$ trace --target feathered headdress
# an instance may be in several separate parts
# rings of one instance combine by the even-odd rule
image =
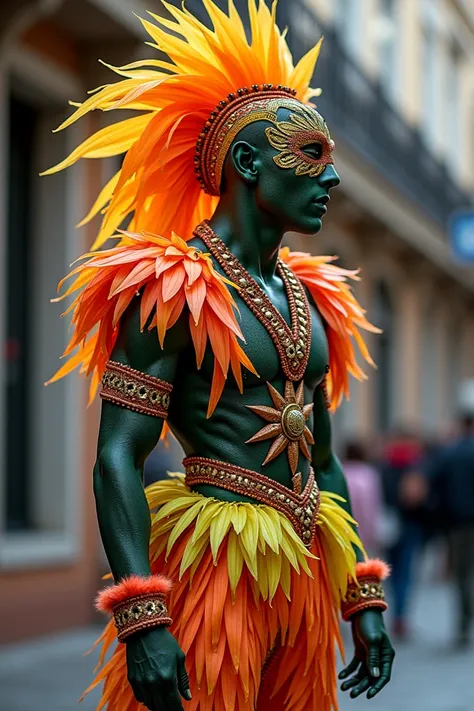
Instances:
[[[284,35],[275,24],[276,0],[270,10],[263,0],[248,0],[251,40],[247,36],[233,0],[229,0],[227,15],[210,0],[202,0],[213,27],[209,29],[189,12],[161,0],[172,21],[150,13],[156,24],[141,20],[153,41],[148,43],[169,58],[138,61],[119,68],[109,67],[124,79],[97,89],[58,129],[65,128],[90,111],[120,109],[138,111],[138,116],[125,119],[98,131],[46,174],[68,167],[81,158],[103,158],[124,154],[122,166],[101,192],[83,224],[102,212],[102,225],[92,249],[97,249],[116,232],[126,217],[133,216],[119,246],[95,255],[68,275],[76,279],[63,296],[79,292],[71,306],[74,333],[64,355],[68,360],[52,380],[56,380],[78,366],[83,374],[92,374],[91,397],[95,393],[117,338],[120,318],[138,290],[144,290],[141,305],[141,327],[157,328],[161,344],[167,330],[175,323],[187,303],[190,310],[190,327],[199,368],[208,340],[216,360],[207,415],[211,415],[220,397],[230,367],[240,388],[242,388],[241,368],[254,369],[238,342],[243,337],[237,322],[233,298],[206,255],[186,246],[197,224],[211,217],[219,201],[220,179],[227,149],[242,126],[266,116],[275,117],[278,105],[306,103],[320,92],[309,87],[320,49],[321,40],[295,66]],[[333,407],[348,391],[347,372],[361,378],[350,339],[357,339],[365,358],[369,359],[357,327],[371,328],[344,282],[347,275],[324,268],[324,264],[316,263],[310,289],[323,289],[320,295],[327,307],[326,318],[335,339],[331,354]]]
[[[161,0],[173,21],[150,13],[155,23],[140,19],[152,39],[148,44],[167,55],[168,59],[141,60],[118,68],[106,65],[124,79],[95,90],[57,130],[62,130],[92,110],[124,109],[136,111],[140,114],[103,128],[86,140],[64,160],[44,173],[54,173],[71,165],[81,158],[101,158],[125,154],[122,167],[104,187],[82,225],[101,212],[103,216],[102,224],[92,249],[100,247],[114,233],[128,215],[133,215],[129,230],[170,236],[172,230],[186,240],[191,237],[193,228],[202,221],[211,217],[218,203],[216,189],[205,191],[203,181],[196,180],[200,158],[196,154],[196,147],[217,112],[235,100],[245,99],[244,93],[259,96],[269,91],[288,98],[288,94],[304,102],[320,92],[309,88],[320,48],[320,41],[295,66],[285,38],[275,23],[276,0],[269,9],[263,0],[248,0],[251,40],[247,39],[243,23],[232,0],[228,4],[228,15],[219,9],[212,0],[202,0],[214,28],[210,30],[185,8],[179,9]]]

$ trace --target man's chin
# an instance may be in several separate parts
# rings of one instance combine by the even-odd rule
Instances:
[[[321,230],[322,226],[322,219],[313,217],[301,223],[295,227],[294,231],[304,235],[310,236],[316,234]]]

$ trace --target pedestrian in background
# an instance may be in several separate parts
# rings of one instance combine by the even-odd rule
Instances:
[[[422,470],[423,448],[419,438],[408,429],[400,429],[391,436],[385,448],[380,469],[383,488],[384,503],[390,515],[397,523],[396,535],[388,547],[386,555],[392,568],[391,583],[393,598],[393,634],[400,640],[408,637],[408,608],[413,587],[415,562],[423,541],[423,530],[424,508],[428,490],[426,477]]]
[[[347,481],[350,495],[353,514],[359,526],[359,534],[369,556],[374,557],[380,554],[380,542],[379,535],[382,517],[382,494],[379,471],[368,461],[366,450],[362,443],[354,441],[346,444],[343,466]]]
[[[472,411],[461,413],[459,435],[455,441],[442,449],[432,461],[429,475],[432,498],[435,502],[438,518],[447,534],[450,552],[450,556],[457,597],[456,645],[462,648],[466,647],[469,643],[474,611],[474,406]]]

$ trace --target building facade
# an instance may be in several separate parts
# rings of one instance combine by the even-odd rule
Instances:
[[[335,194],[323,233],[315,238],[289,237],[292,246],[309,251],[339,254],[344,267],[362,267],[363,280],[355,289],[383,334],[369,343],[378,367],[366,384],[354,386],[352,399],[335,418],[336,442],[350,436],[380,434],[401,423],[432,433],[447,427],[455,411],[457,387],[464,377],[474,376],[474,281],[472,268],[456,264],[451,257],[446,225],[453,210],[473,203],[474,183],[474,4],[463,0],[280,0],[280,24],[288,24],[295,54],[299,55],[323,31],[326,39],[315,81],[324,91],[319,103],[335,138],[342,185]],[[60,307],[49,304],[55,285],[72,261],[90,246],[98,223],[77,231],[75,227],[115,168],[106,162],[86,161],[63,174],[39,180],[38,173],[60,159],[109,117],[92,115],[64,133],[50,134],[68,112],[67,100],[80,100],[88,89],[110,80],[110,74],[95,60],[100,57],[112,64],[124,64],[149,51],[134,12],[159,11],[159,0],[147,3],[125,0],[3,0],[0,9],[0,332],[4,346],[0,366],[0,601],[10,612],[0,628],[0,643],[87,623],[92,619],[92,599],[104,567],[95,518],[91,481],[98,416],[98,403],[86,410],[87,384],[74,377],[45,389],[42,384],[53,373],[68,335],[68,320],[59,320]]]

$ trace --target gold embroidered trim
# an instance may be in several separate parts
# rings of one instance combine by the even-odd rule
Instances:
[[[189,487],[202,484],[215,486],[253,499],[276,509],[285,514],[302,540],[305,546],[310,548],[316,534],[318,517],[320,508],[320,492],[312,468],[304,489],[301,493],[296,493],[278,482],[262,474],[228,463],[201,457],[188,457],[183,460],[186,476],[186,482]]]
[[[228,149],[236,135],[245,125],[264,119],[275,122],[276,118],[275,108],[269,111],[265,111],[272,99],[283,100],[296,95],[296,91],[288,87],[277,86],[270,84],[263,84],[239,89],[222,100],[211,113],[202,130],[197,140],[195,158],[195,172],[198,180],[203,190],[210,195],[219,196],[222,169]],[[300,103],[294,100],[293,105]]]
[[[171,384],[156,377],[145,374],[126,365],[110,360],[102,379],[102,389],[100,395],[103,399],[136,412],[164,419],[167,418],[170,401],[170,394],[173,388]]]
[[[385,610],[388,606],[385,600],[385,594],[382,585],[379,580],[372,578],[359,580],[359,585],[355,583],[351,583],[348,587],[346,597],[341,606],[342,616],[345,621],[349,620],[353,615],[365,609],[374,608]]]
[[[169,615],[166,603],[166,597],[162,594],[148,594],[130,598],[119,604],[114,609],[114,619],[117,631],[118,642],[122,642],[130,635],[140,630],[157,626],[165,626],[170,625],[172,621]]]
[[[239,294],[252,312],[263,325],[271,337],[279,355],[283,372],[289,380],[298,381],[303,378],[309,358],[311,343],[311,311],[304,286],[291,270],[282,260],[278,260],[277,271],[284,283],[291,317],[291,328],[262,289],[210,227],[206,220],[196,228],[195,235],[201,239],[219,264],[228,278],[239,286]]]

